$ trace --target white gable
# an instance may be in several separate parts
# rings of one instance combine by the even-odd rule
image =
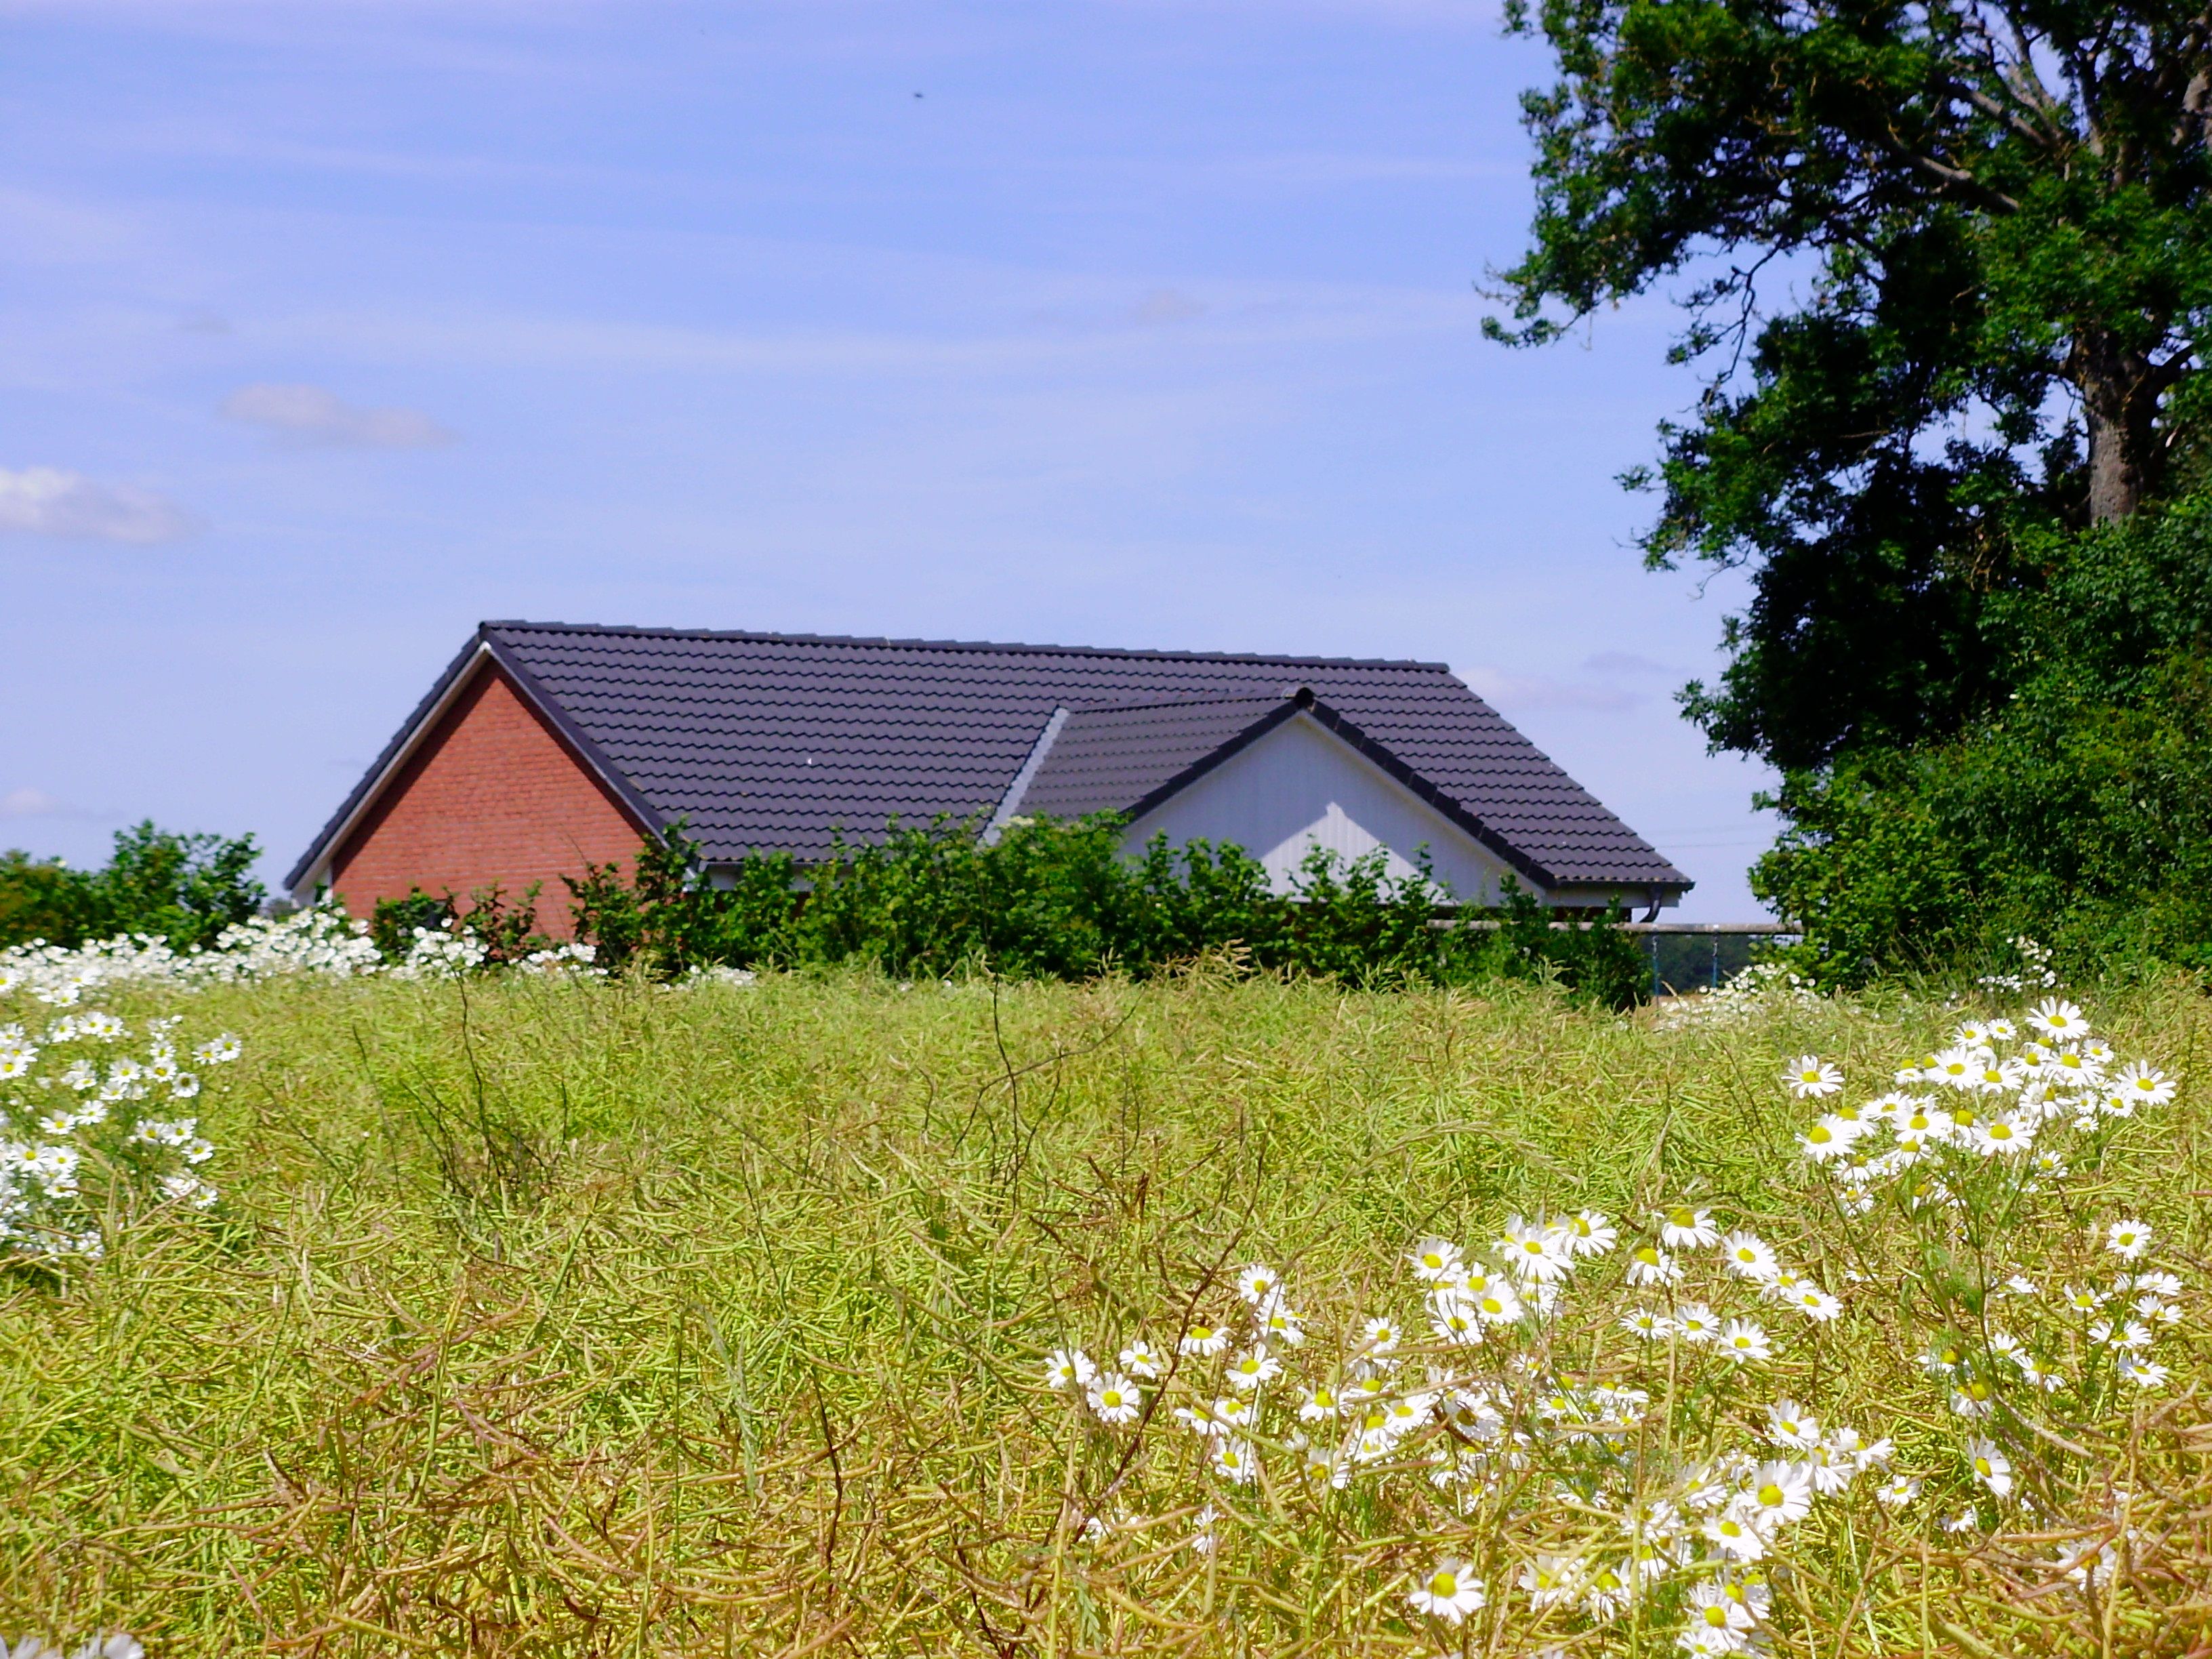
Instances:
[[[1425,844],[1433,872],[1461,902],[1494,904],[1499,900],[1498,879],[1510,866],[1457,825],[1305,714],[1299,714],[1262,737],[1128,827],[1123,845],[1133,852],[1158,833],[1177,847],[1192,839],[1234,842],[1262,861],[1278,893],[1288,893],[1308,850],[1318,845],[1352,860],[1384,847],[1389,875],[1400,878],[1415,873],[1414,854]]]

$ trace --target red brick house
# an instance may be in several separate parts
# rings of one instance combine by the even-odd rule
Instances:
[[[541,887],[541,923],[557,934],[568,925],[563,876],[633,854],[642,839],[682,820],[714,877],[753,851],[789,851],[803,863],[848,842],[943,813],[998,828],[1018,814],[1121,813],[1132,848],[1157,835],[1235,842],[1259,858],[1285,890],[1313,845],[1355,857],[1381,848],[1397,874],[1423,851],[1459,897],[1491,902],[1507,873],[1553,906],[1675,903],[1690,882],[1439,664],[488,623],[449,666],[286,878],[295,897],[332,890],[357,915],[408,892]]]

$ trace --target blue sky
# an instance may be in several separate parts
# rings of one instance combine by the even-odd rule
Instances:
[[[1483,342],[1478,281],[1520,252],[1532,198],[1515,97],[1548,70],[1538,48],[1500,38],[1492,7],[1421,0],[807,0],[787,3],[0,2],[0,842],[94,861],[125,819],[258,835],[281,873],[481,617],[1443,659],[1698,880],[1686,918],[1754,916],[1742,871],[1769,834],[1748,805],[1759,769],[1705,752],[1669,693],[1712,665],[1740,581],[1643,574],[1630,540],[1652,507],[1613,483],[1698,389],[1662,358],[1676,316],[1661,298],[1605,314],[1572,343],[1523,353]]]

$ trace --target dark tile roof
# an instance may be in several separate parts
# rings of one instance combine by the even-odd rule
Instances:
[[[1107,811],[1134,817],[1148,809],[1152,799],[1202,763],[1216,760],[1297,707],[1293,696],[1298,686],[1279,686],[1256,693],[1086,706],[1070,709],[1037,771],[1013,805],[1018,812],[1070,818]]]
[[[1687,887],[1687,879],[1439,664],[504,623],[486,623],[478,635],[625,798],[666,823],[682,817],[708,860],[734,860],[750,849],[787,849],[803,860],[826,853],[835,830],[854,841],[879,835],[887,819],[985,818],[998,806],[1057,708],[1093,710],[1076,740],[1103,757],[1119,745],[1132,777],[1159,769],[1303,684],[1406,765],[1513,862],[1541,883]],[[298,881],[404,740],[404,730],[295,872]],[[1184,704],[1181,715],[1116,722],[1100,705]]]

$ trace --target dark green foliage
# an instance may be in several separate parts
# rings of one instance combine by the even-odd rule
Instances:
[[[1358,985],[1555,978],[1580,999],[1626,1008],[1644,998],[1648,973],[1637,947],[1612,925],[1557,928],[1530,896],[1513,888],[1500,918],[1451,916],[1449,892],[1431,879],[1391,881],[1380,853],[1348,862],[1318,849],[1306,860],[1296,900],[1276,896],[1261,865],[1239,848],[1197,842],[1176,849],[1157,837],[1135,860],[1121,856],[1118,821],[1106,816],[1074,822],[1017,819],[992,843],[946,820],[924,827],[892,825],[881,842],[838,846],[830,860],[801,872],[786,854],[749,857],[723,887],[700,879],[692,848],[679,832],[641,852],[630,880],[614,865],[593,866],[572,888],[578,938],[595,945],[601,965],[672,976],[696,966],[867,962],[902,978],[983,968],[1013,976],[1078,979],[1117,969],[1143,975],[1212,951],[1261,969],[1332,977]]]
[[[472,934],[486,946],[486,967],[515,963],[553,942],[538,929],[535,908],[540,887],[533,883],[518,899],[510,900],[498,883],[472,891],[466,907],[461,905],[450,890],[434,896],[415,887],[404,898],[380,900],[374,908],[369,935],[386,961],[404,961],[415,943],[416,930]]]
[[[116,833],[111,860],[100,869],[82,871],[16,851],[0,855],[0,946],[40,939],[66,946],[127,933],[161,935],[179,951],[210,945],[223,929],[255,914],[266,892],[249,874],[259,851],[251,835],[233,839],[206,834],[180,834],[157,830],[149,821]]]
[[[1697,282],[1677,360],[1705,364],[1709,384],[1692,421],[1665,428],[1662,465],[1631,480],[1659,489],[1664,505],[1644,545],[1655,566],[1695,559],[1753,568],[1753,600],[1731,626],[1719,683],[1688,688],[1686,707],[1716,743],[1802,771],[1854,750],[1949,740],[2007,704],[2010,651],[1984,614],[2040,584],[2035,540],[2051,531],[2123,520],[2187,482],[2205,393],[2199,351],[2212,311],[2212,131],[2203,89],[2212,74],[2212,35],[2200,5],[2170,0],[2095,0],[2063,9],[1971,0],[1516,0],[1510,26],[1551,41],[1562,78],[1525,100],[1539,199],[1531,251],[1502,279],[1516,317],[1492,333],[1526,343],[1555,338],[1577,319],[1689,271]]]
[[[1754,872],[1754,889],[1808,928],[1807,964],[1832,979],[1856,980],[1885,968],[1928,966],[2025,933],[2058,947],[2079,966],[2146,956],[2212,969],[2212,680],[2206,665],[2212,626],[2212,499],[2197,499],[2081,536],[2053,535],[2033,544],[2045,568],[2039,591],[2008,596],[1989,610],[1990,647],[2018,689],[2006,704],[1953,741],[1847,756],[1825,769],[1788,775],[1779,800],[1793,826]]]

